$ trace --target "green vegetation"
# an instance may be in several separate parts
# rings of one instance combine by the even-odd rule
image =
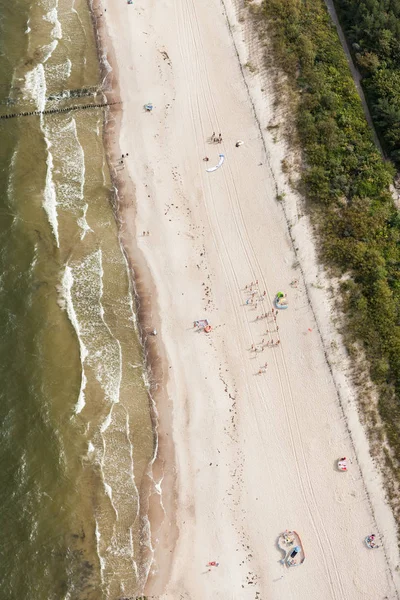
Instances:
[[[363,353],[368,359],[372,379],[379,388],[379,409],[395,458],[400,461],[400,218],[388,188],[394,176],[394,168],[383,161],[373,142],[351,74],[335,28],[331,23],[323,0],[265,0],[261,6],[251,5],[250,10],[258,23],[261,37],[267,24],[268,36],[277,62],[288,75],[288,83],[294,96],[298,137],[303,151],[304,164],[302,188],[309,203],[310,212],[320,232],[322,258],[337,275],[343,275],[341,288],[344,308],[348,319],[345,336],[348,349],[357,357]]]
[[[347,37],[350,42],[353,53],[363,78],[362,82],[377,130],[389,155],[396,164],[400,167],[400,0],[335,0],[340,20]]]

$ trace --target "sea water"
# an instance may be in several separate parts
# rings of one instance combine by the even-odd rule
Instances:
[[[147,572],[142,550],[149,545],[146,517],[140,510],[141,482],[155,451],[148,392],[143,377],[143,357],[138,338],[127,264],[121,250],[112,205],[113,192],[103,145],[104,111],[99,109],[0,120],[0,548],[0,597],[8,600],[115,599],[139,594]],[[99,88],[97,101],[104,101],[92,22],[86,0],[0,0],[0,115],[94,102],[94,98],[79,95]]]

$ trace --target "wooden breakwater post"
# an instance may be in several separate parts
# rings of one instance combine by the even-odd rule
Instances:
[[[58,114],[81,110],[101,108],[117,105],[123,103],[120,101],[116,101],[112,102],[108,102],[92,104],[76,105],[68,107],[61,108],[49,109],[42,111],[38,111],[22,112],[12,113],[4,115],[0,115],[0,119],[9,119],[21,117],[38,116],[43,115]]]

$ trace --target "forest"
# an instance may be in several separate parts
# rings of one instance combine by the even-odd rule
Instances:
[[[358,68],[363,78],[362,83],[375,125],[387,155],[400,167],[400,0],[335,0],[337,11],[344,31],[349,42]]]
[[[264,0],[260,7],[250,3],[251,13],[258,24],[260,37],[266,40],[266,64],[271,65],[269,53],[273,51],[275,64],[287,75],[286,81],[296,99],[294,106],[297,134],[302,152],[302,174],[301,189],[306,199],[306,206],[319,234],[321,260],[341,282],[340,301],[346,319],[343,331],[348,351],[356,359],[366,357],[370,375],[379,392],[379,411],[384,424],[384,430],[396,460],[389,465],[395,471],[400,452],[400,218],[389,189],[396,170],[391,162],[383,160],[373,141],[336,29],[331,21],[323,0]],[[391,145],[392,153],[398,152],[400,138],[395,136],[396,130],[389,126],[389,117],[399,124],[400,76],[393,66],[399,55],[399,45],[389,33],[397,26],[392,18],[391,30],[387,30],[387,59],[383,62],[383,44],[373,46],[374,34],[383,25],[371,24],[369,38],[358,29],[354,34],[358,39],[360,59],[370,65],[368,73],[380,90],[375,97],[376,111],[380,110],[382,131]],[[371,6],[395,4],[385,0],[368,0]],[[344,5],[369,4],[355,0],[340,0]],[[376,23],[388,23],[385,17],[378,19]],[[388,82],[397,81],[397,89]],[[373,56],[376,68],[372,75]],[[386,461],[392,460],[387,452]],[[395,472],[399,481],[400,472]]]

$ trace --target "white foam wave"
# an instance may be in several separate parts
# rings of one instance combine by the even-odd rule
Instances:
[[[56,240],[57,247],[59,247],[58,218],[57,215],[57,204],[55,187],[53,179],[53,157],[50,151],[51,144],[45,135],[45,139],[47,148],[47,161],[46,159],[47,166],[46,179],[44,193],[43,207],[46,212]]]
[[[13,153],[10,163],[10,167],[8,171],[7,198],[10,205],[15,201],[14,196],[14,182],[15,170],[16,160],[18,153],[18,145]]]
[[[128,294],[128,300],[130,311],[130,319],[133,323],[135,327],[135,330],[139,338],[139,333],[137,327],[137,318],[134,306],[134,302],[133,300],[134,296],[133,281],[133,277],[130,276],[130,267],[127,256],[125,250],[120,243],[121,252],[125,265],[128,278],[129,291]]]
[[[35,67],[29,71],[25,74],[25,82],[24,89],[28,96],[36,102],[37,110],[42,112],[45,108],[46,100],[46,81],[44,67],[42,63],[40,63]]]
[[[101,301],[103,294],[103,284],[102,253],[100,248],[80,262],[71,263],[66,270],[72,278],[71,286],[71,303],[74,307],[76,320],[79,330],[79,335],[87,351],[86,361],[92,368],[98,381],[105,393],[106,398],[113,403],[119,402],[120,388],[122,376],[122,350],[119,342],[113,335],[104,318],[104,311]],[[107,418],[102,427],[106,427]]]
[[[97,554],[99,559],[100,565],[100,575],[101,583],[104,584],[104,579],[105,561],[100,552],[100,546],[101,536],[97,520],[96,518],[95,523],[95,528],[96,544]]]
[[[85,204],[83,208],[83,216],[77,219],[77,222],[79,226],[82,230],[81,236],[80,236],[82,241],[87,232],[93,232],[93,230],[88,224],[86,218],[87,211],[90,205],[86,204]]]
[[[130,475],[135,491],[136,496],[139,500],[139,495],[138,490],[136,484],[134,472],[133,445],[131,441],[132,438],[130,430],[129,414],[127,410],[126,417],[126,436],[129,444],[130,464]],[[137,517],[139,514],[139,502],[138,500],[137,513]]]
[[[56,84],[58,88],[62,89],[62,87],[67,87],[67,81],[70,77],[72,68],[72,64],[71,60],[67,58],[64,62],[58,64],[54,64],[46,65],[46,77],[48,82]]]
[[[42,46],[41,49],[42,50],[44,54],[42,59],[43,63],[46,63],[53,53],[58,44],[58,40],[53,40],[50,44]]]
[[[48,11],[46,15],[43,16],[43,20],[49,22],[54,26],[51,33],[53,39],[58,40],[62,38],[62,30],[61,23],[58,18],[58,14],[57,7],[53,7],[52,9]]]
[[[63,294],[65,299],[67,309],[67,313],[76,333],[79,342],[81,363],[81,385],[78,400],[75,406],[75,413],[79,414],[85,406],[85,391],[87,380],[84,370],[84,363],[88,354],[87,348],[83,342],[79,325],[72,299],[71,291],[74,282],[71,268],[67,265],[65,269],[62,281]]]
[[[107,430],[111,423],[112,415],[112,409],[111,409],[106,418],[102,424],[100,429],[101,433],[103,433]]]
[[[104,486],[106,493],[110,500],[112,506],[115,512],[116,516],[116,520],[120,519],[119,518],[118,511],[113,501],[113,494],[111,486],[108,484],[103,480]]]
[[[74,117],[67,121],[49,121],[46,127],[46,136],[51,142],[58,156],[63,157],[62,163],[59,168],[60,174],[60,182],[57,186],[57,201],[60,208],[67,210],[73,214],[77,215],[77,223],[81,230],[81,240],[85,237],[86,233],[92,230],[87,221],[86,217],[88,205],[84,200],[85,172],[85,156],[84,151],[79,139],[76,122]]]

